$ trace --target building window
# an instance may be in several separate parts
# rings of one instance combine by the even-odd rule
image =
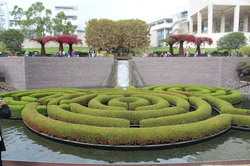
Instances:
[[[77,16],[71,15],[67,15],[69,16],[66,16],[68,20],[77,20]]]
[[[58,10],[74,10],[77,9],[73,6],[55,6],[55,9]]]

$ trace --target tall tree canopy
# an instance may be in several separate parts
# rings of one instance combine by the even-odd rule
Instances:
[[[52,25],[53,27],[54,35],[69,34],[73,34],[75,31],[77,27],[73,25],[72,24],[71,22],[67,20],[67,17],[64,12],[60,12],[55,16],[56,17],[52,19],[53,25]]]
[[[27,10],[23,10],[23,9],[17,6],[16,5],[11,13],[11,14],[14,18],[16,21],[16,25],[20,27],[22,31],[25,35],[27,37],[36,37],[36,38],[45,36],[47,34],[52,34],[51,13],[52,15],[51,10],[45,8],[42,2],[35,2],[37,3],[33,3]]]
[[[143,49],[148,47],[150,42],[149,37],[149,26],[144,21],[136,19],[126,20],[114,21],[106,19],[92,19],[87,23],[86,32],[86,41],[89,46],[94,48],[98,50],[104,50],[109,52],[114,51],[125,50],[128,52],[133,52],[134,49]]]

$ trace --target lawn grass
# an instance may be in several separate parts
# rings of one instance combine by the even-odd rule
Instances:
[[[150,53],[157,52],[167,52],[169,51],[169,47],[152,47],[148,48],[146,52]],[[49,54],[56,54],[58,51],[58,47],[49,47],[51,48],[46,48],[46,53]],[[89,48],[87,47],[74,47],[74,50],[80,52],[88,52],[89,50]],[[40,52],[40,48],[25,48],[22,50],[32,52],[36,51]],[[201,50],[204,51],[208,53],[210,53],[217,50],[217,48],[205,48]],[[195,54],[196,50],[196,48],[189,48],[188,50],[190,54]],[[174,54],[177,55],[178,55],[179,51],[179,48],[174,48]],[[66,45],[64,48],[65,53],[66,52],[68,52],[68,48]]]
[[[58,47],[49,47],[51,48],[46,48],[46,53],[49,54],[56,54],[58,51]],[[84,52],[88,52],[89,50],[89,48],[87,47],[75,47],[73,48],[75,51]],[[41,49],[39,48],[25,48],[22,50],[32,52],[36,51],[40,52]],[[64,51],[67,52],[68,52],[68,47],[66,46],[64,46]]]
[[[151,47],[149,50],[149,52],[169,52],[169,47]],[[217,50],[217,48],[202,48],[202,51],[204,51],[208,53],[210,53]],[[196,50],[196,48],[189,48],[188,51],[190,54],[195,54]],[[179,48],[174,48],[174,54],[178,54],[179,52]]]

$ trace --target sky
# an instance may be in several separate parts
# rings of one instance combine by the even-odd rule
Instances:
[[[52,9],[56,5],[63,5],[78,6],[79,26],[84,27],[85,23],[89,20],[93,18],[105,18],[117,20],[118,19],[132,19],[136,18],[141,19],[147,22],[151,22],[163,18],[170,17],[176,13],[184,10],[188,10],[188,0],[6,0],[9,10],[11,11],[15,5],[25,8],[29,6],[33,3],[39,1],[44,3],[46,7]]]

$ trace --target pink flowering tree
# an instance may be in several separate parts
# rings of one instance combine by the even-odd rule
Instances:
[[[178,34],[176,35],[171,35],[170,37],[174,40],[180,44],[179,49],[179,55],[183,56],[184,54],[184,42],[191,43],[195,43],[196,39],[195,36],[187,34]]]
[[[38,42],[41,46],[41,55],[44,56],[46,55],[46,51],[45,46],[48,42],[53,41],[55,41],[55,37],[51,36],[45,36],[43,37],[30,39],[33,41],[34,41]]]
[[[213,40],[211,38],[207,37],[196,37],[195,43],[196,45],[196,50],[199,56],[201,53],[201,45],[203,44],[207,44],[211,45],[213,42]]]
[[[81,39],[79,39],[76,35],[62,34],[64,35],[59,35],[55,37],[57,42],[59,43],[59,52],[63,52],[64,48],[63,49],[63,44],[68,44],[69,46],[69,54],[72,55],[73,49],[73,44],[77,44],[81,43]]]

